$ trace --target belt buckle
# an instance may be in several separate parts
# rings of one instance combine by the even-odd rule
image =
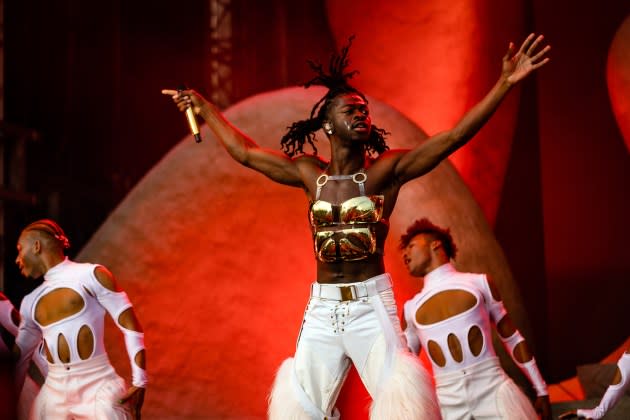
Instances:
[[[339,289],[341,297],[341,301],[346,301],[355,300],[356,298],[356,294],[354,286],[338,286]]]

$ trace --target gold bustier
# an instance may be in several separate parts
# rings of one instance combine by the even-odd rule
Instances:
[[[377,252],[376,226],[382,219],[384,197],[380,195],[375,196],[361,196],[352,198],[339,205],[320,200],[313,202],[309,212],[309,219],[313,231],[314,247],[317,259],[322,262],[355,261],[364,259]]]
[[[365,196],[365,183],[367,176],[363,170],[352,175],[332,175],[322,174],[317,180],[317,187],[316,200],[312,202],[309,211],[309,220],[313,234],[314,248],[317,259],[322,262],[356,261],[364,259],[376,253],[383,253],[377,246],[377,224],[382,223],[388,223],[382,218],[383,212],[384,196],[380,195]],[[351,180],[357,184],[359,188],[360,196],[351,198],[339,204],[335,204],[318,199],[322,188],[329,180]]]

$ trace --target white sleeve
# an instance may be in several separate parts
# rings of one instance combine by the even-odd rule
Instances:
[[[547,385],[541,373],[533,356],[530,360],[524,363],[519,362],[514,355],[514,351],[517,345],[525,340],[519,330],[515,329],[514,333],[508,337],[503,337],[500,333],[498,335],[511,358],[514,362],[528,379],[532,385],[536,392],[537,396],[544,396],[548,395],[548,390]],[[495,325],[498,325],[501,320],[508,314],[502,301],[495,300],[493,296],[486,276],[482,275],[482,291],[484,296],[486,307]]]
[[[21,320],[19,325],[15,342],[20,351],[20,356],[17,362],[16,369],[16,374],[15,381],[18,394],[21,390],[34,352],[42,341],[42,334],[41,330],[35,323],[31,317],[31,307],[32,303],[30,298],[27,295],[23,300],[20,309]]]
[[[595,409],[577,409],[577,415],[587,418],[591,418],[597,420],[603,417],[610,409],[614,407],[619,400],[630,383],[630,354],[624,352],[617,365],[621,374],[621,381],[617,384],[609,386],[600,403]]]
[[[145,349],[144,340],[144,333],[127,329],[120,324],[119,317],[126,310],[133,307],[127,295],[124,291],[118,292],[110,290],[105,287],[96,279],[95,275],[92,275],[92,281],[90,285],[91,290],[98,301],[110,315],[119,329],[123,333],[125,343],[131,366],[132,374],[132,385],[138,387],[145,387],[148,381],[146,370],[137,365],[135,358],[138,353]]]
[[[404,304],[403,309],[403,316],[406,323],[406,327],[404,333],[407,342],[407,346],[411,352],[417,355],[420,351],[421,344],[414,321],[413,316],[413,308],[412,301],[409,301]]]
[[[10,333],[14,336],[16,336],[18,331],[18,325],[15,324],[11,316],[14,309],[13,304],[8,299],[4,299],[0,298],[0,325],[6,329]]]
[[[486,275],[480,275],[479,279],[481,284],[480,287],[482,293],[484,297],[486,309],[490,315],[492,321],[497,324],[507,315],[507,311],[502,301],[500,300],[495,300],[489,285]]]

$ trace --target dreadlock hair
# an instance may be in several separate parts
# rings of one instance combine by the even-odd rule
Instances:
[[[406,233],[401,236],[400,241],[399,248],[402,249],[406,248],[414,237],[420,234],[427,234],[440,241],[446,254],[449,259],[454,259],[457,253],[457,248],[454,242],[449,229],[444,229],[439,227],[431,222],[427,218],[423,218],[416,221],[408,227]]]
[[[359,71],[345,71],[349,63],[348,52],[354,38],[354,35],[349,38],[348,44],[342,48],[340,55],[332,53],[327,74],[323,68],[322,64],[308,60],[308,64],[317,75],[303,85],[306,89],[313,85],[328,87],[328,91],[312,108],[309,118],[295,122],[289,127],[287,133],[281,138],[281,147],[286,155],[290,157],[305,153],[303,149],[305,143],[309,142],[316,156],[317,152],[315,134],[322,126],[332,101],[339,95],[349,93],[358,95],[367,102],[366,96],[347,82]],[[366,144],[366,151],[370,157],[375,153],[380,154],[389,149],[384,138],[389,134],[386,130],[373,126],[369,138]]]
[[[34,231],[42,232],[51,239],[63,250],[70,248],[70,243],[68,238],[63,230],[57,223],[50,219],[41,219],[31,223],[23,229],[23,232]]]

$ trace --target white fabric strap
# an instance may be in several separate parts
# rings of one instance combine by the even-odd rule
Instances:
[[[520,343],[525,341],[519,330],[515,330],[513,334],[509,337],[505,338],[499,335],[513,360],[530,381],[536,392],[537,396],[544,396],[548,395],[547,385],[542,376],[533,357],[527,362],[521,363],[514,357],[514,348]]]
[[[509,337],[505,338],[499,334],[500,339],[501,339],[504,344],[504,345],[508,350],[512,358],[513,356],[514,350],[515,348],[519,343],[524,341],[524,338],[519,331],[520,330],[515,330],[513,334]]]
[[[98,283],[102,289],[97,291],[97,298],[99,302],[107,311],[112,317],[120,329],[118,318],[125,310],[131,308],[132,304],[124,291],[120,292],[115,292],[107,289]]]
[[[548,392],[547,385],[540,372],[538,368],[534,357],[526,363],[519,363],[517,360],[516,363],[526,376],[529,380],[535,390],[537,396],[547,396]]]
[[[621,374],[621,379],[619,383],[609,386],[600,403],[595,409],[577,409],[577,415],[587,418],[591,418],[595,420],[601,419],[619,400],[623,395],[625,390],[630,383],[630,354],[624,353],[618,362],[617,366]]]
[[[367,176],[363,170],[351,175],[328,175],[325,173],[322,174],[317,178],[316,183],[317,187],[315,200],[319,200],[320,195],[322,187],[330,180],[336,181],[341,180],[353,180],[359,187],[360,195],[363,196],[365,195],[365,181],[367,180]]]
[[[120,329],[123,331],[125,343],[130,359],[132,374],[132,385],[138,387],[146,387],[148,380],[146,370],[137,365],[135,361],[135,356],[141,351],[145,349],[144,340],[144,333],[134,331],[125,329]]]
[[[484,273],[481,277],[483,281],[482,286],[483,284],[482,290],[484,294],[486,302],[486,307],[491,317],[495,324],[497,324],[507,315],[507,311],[502,301],[496,300],[492,294],[492,291],[488,282],[487,277]]]
[[[370,300],[373,309],[381,324],[385,340],[386,349],[385,358],[379,377],[378,385],[375,398],[377,398],[383,391],[384,387],[388,382],[394,371],[394,360],[398,352],[403,351],[402,337],[397,334],[401,332],[397,315],[395,321],[391,318],[386,307],[386,303],[383,299],[388,299],[387,307],[395,306],[395,300],[390,285],[387,292],[382,294],[378,293],[379,298]],[[376,285],[371,283],[368,287],[376,292]],[[398,325],[398,330],[395,329],[394,322]],[[390,275],[386,275],[388,280]]]

